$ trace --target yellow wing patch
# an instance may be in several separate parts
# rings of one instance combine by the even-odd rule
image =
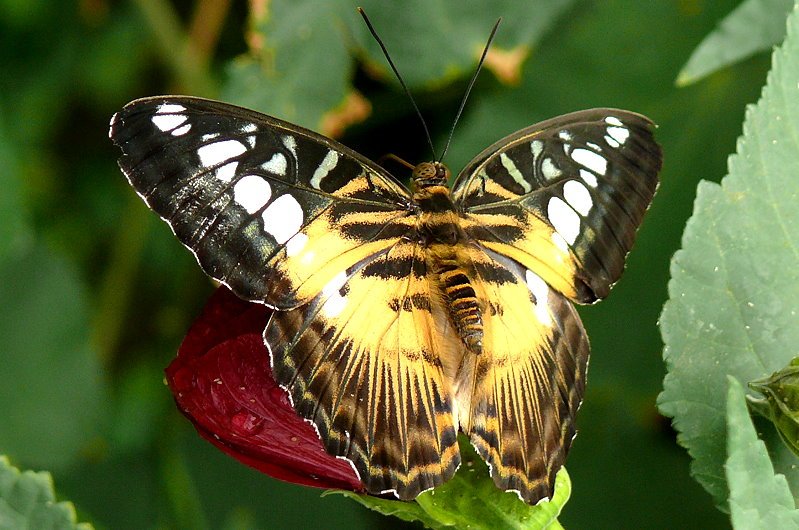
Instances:
[[[415,243],[401,241],[346,276],[343,272],[327,284],[309,305],[290,311],[274,313],[265,334],[277,380],[288,389],[298,412],[317,426],[329,452],[352,461],[368,491],[375,494],[394,492],[401,499],[412,499],[420,492],[439,485],[452,476],[460,461],[453,410],[452,381],[460,363],[458,356],[461,346],[449,325],[440,303],[426,276],[424,249]]]
[[[534,271],[551,286],[572,300],[579,300],[584,297],[587,287],[579,276],[579,268],[567,244],[549,223],[534,214],[515,205],[508,205],[490,210],[464,214],[462,219],[464,230],[473,235],[490,234],[479,238],[482,245],[497,253],[502,254],[522,264],[527,268]],[[489,181],[486,189],[501,187]],[[495,234],[500,236],[489,237]]]
[[[410,230],[413,218],[408,217],[405,211],[376,211],[372,212],[352,211],[339,214],[337,210],[345,210],[335,203],[323,212],[291,239],[276,255],[269,273],[275,275],[267,285],[266,303],[282,309],[296,307],[313,299],[341,272],[397,244],[403,234]],[[351,234],[355,225],[358,229],[358,234]]]
[[[572,305],[534,273],[509,260],[473,250],[473,261],[480,264],[473,285],[480,298],[490,302],[483,315],[484,330],[482,355],[467,355],[455,382],[461,430],[469,434],[476,449],[490,465],[493,479],[499,488],[517,491],[526,502],[537,502],[544,498],[552,498],[556,474],[564,462],[576,430],[574,420],[583,395],[589,347],[583,327]]]

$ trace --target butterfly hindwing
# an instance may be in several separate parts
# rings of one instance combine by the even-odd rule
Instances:
[[[265,340],[271,352],[274,376],[288,390],[297,411],[316,425],[329,453],[349,459],[354,465],[367,491],[374,494],[393,492],[402,500],[413,499],[419,492],[441,484],[452,476],[460,461],[453,415],[453,381],[462,347],[451,330],[428,274],[423,247],[412,241],[401,241],[387,250],[340,274],[308,305],[294,310],[275,312],[265,332]]]
[[[657,174],[661,165],[661,152],[652,135],[653,124],[644,117],[630,112],[610,109],[594,109],[560,116],[514,133],[482,152],[461,172],[454,185],[453,197],[463,213],[466,232],[483,245],[522,264],[540,276],[551,286],[573,301],[589,303],[605,297],[622,272],[625,258],[632,245],[636,231],[657,187]]]
[[[390,245],[408,229],[402,223],[407,214],[408,192],[382,169],[343,145],[300,127],[246,109],[214,101],[180,96],[163,96],[133,101],[111,119],[110,137],[124,152],[118,163],[129,180],[148,205],[168,222],[179,239],[194,253],[204,270],[243,298],[262,301],[277,308],[294,307],[312,298],[339,271]]]
[[[490,464],[491,475],[498,488],[517,491],[525,501],[534,503],[553,496],[555,476],[563,464],[576,432],[575,418],[583,396],[589,349],[587,338],[574,307],[564,296],[550,288],[540,277],[520,264],[492,252],[470,250],[473,262],[483,264],[475,269],[473,285],[480,298],[489,302],[483,312],[483,352],[479,355],[466,355],[457,377],[457,399],[461,429],[468,434],[479,454]]]

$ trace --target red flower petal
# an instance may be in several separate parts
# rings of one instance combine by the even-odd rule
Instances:
[[[214,294],[184,340],[175,359],[166,370],[167,380],[179,408],[192,422],[200,434],[234,458],[275,478],[294,483],[319,487],[361,491],[362,485],[350,463],[327,454],[314,427],[296,414],[289,401],[288,395],[273,379],[267,350],[263,342],[262,334],[271,310],[261,305],[240,300],[225,287],[220,287]]]

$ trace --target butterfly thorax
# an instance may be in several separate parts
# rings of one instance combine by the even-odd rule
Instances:
[[[483,326],[481,309],[469,277],[470,265],[465,248],[470,239],[461,226],[460,217],[452,200],[447,183],[450,171],[442,164],[435,161],[417,165],[413,173],[413,200],[418,212],[417,234],[419,242],[425,249],[427,271],[432,275],[433,284],[437,286],[445,307],[459,337],[468,350],[476,354],[482,353]]]

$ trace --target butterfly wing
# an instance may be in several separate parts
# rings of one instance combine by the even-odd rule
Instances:
[[[587,338],[575,308],[564,296],[550,288],[540,277],[520,264],[490,251],[472,248],[471,261],[476,264],[472,285],[479,298],[488,302],[483,314],[483,352],[479,355],[466,355],[456,380],[456,395],[461,429],[470,436],[473,445],[489,465],[492,478],[499,488],[516,491],[529,504],[552,498],[556,475],[563,464],[575,434],[575,417],[583,396],[589,349]]]
[[[467,233],[487,248],[513,259],[534,272],[567,298],[580,303],[591,303],[606,296],[623,271],[625,257],[632,246],[636,231],[657,187],[657,174],[661,166],[661,152],[652,135],[653,126],[647,118],[630,112],[610,109],[595,109],[564,115],[517,132],[485,150],[461,172],[454,186],[454,200],[463,213]]]
[[[310,131],[250,110],[205,99],[176,96],[161,96],[133,101],[112,118],[109,136],[124,152],[118,163],[130,182],[150,207],[168,222],[179,239],[193,252],[205,272],[227,285],[241,298],[260,301],[277,308],[293,308],[311,299],[340,271],[394,244],[408,229],[409,192],[375,164],[342,145]]]
[[[274,376],[289,392],[296,410],[316,425],[329,453],[350,459],[366,488],[372,494],[394,493],[402,500],[411,500],[420,492],[441,484],[452,476],[460,461],[456,437],[457,424],[453,417],[453,381],[463,347],[452,329],[428,278],[424,249],[413,241],[401,241],[382,253],[341,273],[307,305],[290,311],[275,312],[265,332],[265,340],[271,352]]]
[[[475,269],[474,291],[488,303],[484,313],[483,354],[466,357],[456,383],[460,424],[491,468],[492,477],[499,487],[516,491],[531,504],[552,496],[555,476],[562,465],[576,431],[573,423],[583,395],[589,347],[580,319],[569,300],[588,304],[604,297],[621,274],[636,231],[657,187],[657,174],[661,165],[661,152],[652,135],[652,125],[645,117],[624,111],[597,109],[562,116],[517,132],[485,150],[462,171],[454,186],[453,197],[461,213],[465,232],[479,244],[472,251],[474,263],[487,262]]]

